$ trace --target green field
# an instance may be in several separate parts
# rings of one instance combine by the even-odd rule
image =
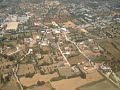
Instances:
[[[98,43],[101,47],[105,49],[109,54],[110,52],[110,56],[111,55],[117,59],[119,59],[120,57],[120,52],[118,48],[119,48],[119,46],[114,40],[110,39],[106,39],[102,40],[99,40]]]
[[[102,80],[98,82],[95,82],[82,86],[75,90],[120,90],[120,89],[114,86],[113,84],[106,80]]]

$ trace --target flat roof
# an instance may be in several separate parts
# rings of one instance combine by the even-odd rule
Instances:
[[[6,30],[17,30],[19,23],[20,22],[8,22],[7,25]]]

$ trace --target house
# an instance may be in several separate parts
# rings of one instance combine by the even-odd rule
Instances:
[[[57,23],[53,21],[52,24],[57,27],[58,27],[58,24]]]
[[[16,14],[12,15],[9,15],[6,19],[5,21],[8,22],[12,22],[10,21],[16,22],[18,17],[18,15]]]
[[[26,23],[28,20],[30,18],[25,15],[24,15],[20,17],[18,17],[18,21],[21,23]]]
[[[44,46],[48,46],[49,42],[50,41],[42,41],[41,45]]]
[[[60,34],[61,33],[59,29],[54,29],[51,31],[55,34]]]
[[[24,42],[26,46],[31,47],[35,44],[36,44],[36,40],[33,40],[33,38],[24,38]]]
[[[42,58],[41,54],[35,54],[38,59],[41,59]]]

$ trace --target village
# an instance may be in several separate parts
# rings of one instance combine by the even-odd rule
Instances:
[[[111,43],[115,44],[117,48],[120,48],[117,42],[119,35],[119,31],[111,29],[109,32],[103,29],[99,31],[99,36],[92,34],[97,32],[93,29],[94,25],[101,23],[96,21],[93,25],[93,20],[88,19],[88,22],[85,24],[86,21],[83,20],[79,22],[85,22],[80,25],[76,24],[78,23],[77,19],[73,18],[67,10],[64,4],[58,1],[51,1],[47,0],[41,4],[23,3],[19,3],[19,8],[15,8],[10,12],[4,15],[1,15],[2,18],[0,20],[1,24],[0,29],[0,90],[80,90],[79,87],[90,83],[97,82],[101,80],[107,79],[115,85],[115,86],[120,88],[120,81],[119,72],[115,72],[112,70],[117,70],[117,65],[119,68],[119,64],[113,65],[109,64],[107,60],[112,60],[114,59],[119,61],[119,49],[114,49],[115,54],[109,48],[108,50],[107,45],[105,42]],[[116,42],[111,41],[114,37],[117,38]],[[57,9],[57,7],[61,8],[56,12],[53,12]],[[71,9],[70,13],[75,13],[75,11]],[[85,14],[87,16],[92,17],[91,15]],[[74,8],[78,8],[73,4]],[[106,25],[105,29],[109,28]],[[114,47],[109,45],[112,49]],[[4,19],[3,16],[7,16]],[[117,61],[113,62],[117,64]],[[83,13],[85,8],[83,8]],[[113,27],[114,29],[114,24]]]

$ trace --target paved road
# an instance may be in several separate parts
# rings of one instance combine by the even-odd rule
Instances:
[[[70,66],[71,66],[67,59],[63,53],[58,43],[57,44],[58,48],[64,59],[67,65],[68,64]]]
[[[28,53],[25,54],[20,60],[22,61],[25,57],[31,53],[30,48],[28,52]]]
[[[17,50],[16,51],[9,54],[8,53],[9,56],[16,53],[20,51],[19,47],[16,47]]]

